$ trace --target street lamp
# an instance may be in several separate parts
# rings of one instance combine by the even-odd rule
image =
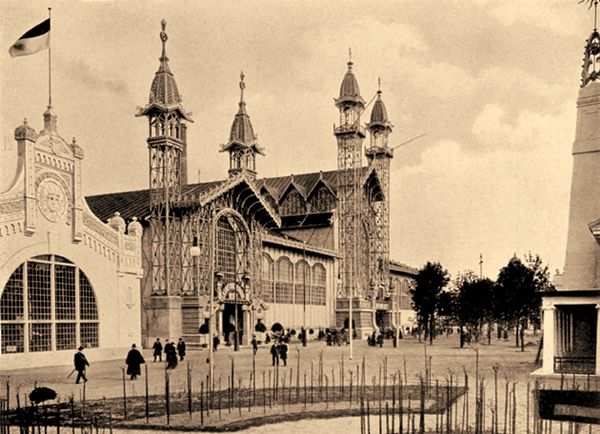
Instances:
[[[208,340],[209,358],[209,386],[212,390],[213,380],[213,322],[212,318],[213,314],[213,306],[214,288],[211,287],[209,291],[209,336]],[[196,286],[199,282],[198,257],[200,256],[201,252],[198,242],[197,236],[194,236],[192,245],[190,249],[190,254],[194,259],[196,271]],[[222,279],[222,273],[215,273],[217,287]]]
[[[234,351],[239,351],[239,342],[238,319],[238,292],[236,287],[235,292],[235,330],[234,347]],[[248,283],[250,279],[249,274],[245,272],[242,276],[243,285],[244,293],[246,293]]]

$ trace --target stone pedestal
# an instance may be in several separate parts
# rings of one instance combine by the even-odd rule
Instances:
[[[372,333],[374,329],[375,315],[374,307],[371,301],[363,299],[354,298],[352,308],[352,317],[356,333],[356,339],[364,339]],[[338,297],[336,301],[336,327],[340,328],[344,327],[344,324],[349,317],[349,305],[347,297]]]
[[[180,296],[151,296],[144,299],[144,303],[146,307],[147,321],[147,342],[154,342],[158,337],[162,341],[166,338],[176,342],[182,334],[182,315],[181,311],[182,307],[182,301]]]

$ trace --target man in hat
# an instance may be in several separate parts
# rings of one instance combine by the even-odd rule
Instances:
[[[127,370],[127,374],[130,375],[130,380],[135,380],[139,374],[141,376],[141,364],[146,363],[142,355],[136,347],[136,343],[133,343],[130,351],[129,351],[125,362],[128,366]]]
[[[87,382],[87,379],[85,375],[85,371],[87,366],[89,366],[89,362],[83,352],[84,347],[80,346],[74,356],[74,365],[75,369],[78,373],[76,380],[76,384],[79,384],[81,378],[85,382]]]
[[[153,352],[154,361],[155,363],[158,357],[158,361],[162,361],[162,352],[163,348],[162,343],[161,343],[159,338],[157,338],[153,345]]]

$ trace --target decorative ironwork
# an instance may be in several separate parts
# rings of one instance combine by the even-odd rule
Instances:
[[[571,356],[567,357],[554,357],[554,373],[577,374],[594,374],[596,365],[595,357],[574,357]]]

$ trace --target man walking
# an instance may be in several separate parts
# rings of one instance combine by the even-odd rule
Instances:
[[[89,363],[86,357],[83,353],[84,348],[80,346],[74,356],[74,365],[75,369],[78,373],[76,380],[76,384],[79,384],[81,378],[85,382],[87,382],[87,379],[85,375],[85,371],[87,366],[89,366]]]
[[[163,348],[162,343],[161,343],[159,338],[157,338],[153,345],[153,352],[154,362],[158,361],[157,360],[157,356],[159,361],[162,361],[162,352]]]
[[[183,361],[186,354],[186,345],[182,337],[180,337],[177,344],[177,352],[179,356],[179,360],[182,361]]]
[[[128,366],[127,370],[127,374],[130,375],[130,380],[135,380],[139,374],[141,376],[141,364],[146,363],[142,355],[136,347],[135,343],[133,343],[130,351],[129,351],[125,362]]]

